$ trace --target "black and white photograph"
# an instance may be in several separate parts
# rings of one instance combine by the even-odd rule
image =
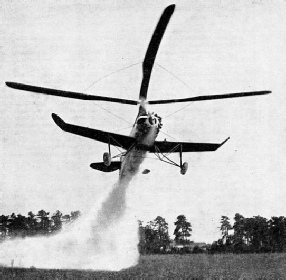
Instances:
[[[286,1],[260,0],[197,0],[193,1],[77,0],[66,1],[2,0],[0,12],[0,165],[0,279],[286,279],[286,16]]]

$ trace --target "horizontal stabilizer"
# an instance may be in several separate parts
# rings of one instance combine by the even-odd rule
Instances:
[[[93,163],[90,164],[90,167],[97,170],[104,172],[112,172],[117,170],[121,168],[121,162],[119,161],[115,161],[117,162],[110,162],[112,163],[108,166],[106,166],[103,162]]]

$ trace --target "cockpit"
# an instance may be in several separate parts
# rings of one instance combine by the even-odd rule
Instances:
[[[144,124],[145,123],[147,118],[149,117],[147,116],[140,116],[137,120],[136,124]]]
[[[156,114],[152,113],[148,113],[148,115],[142,116],[139,117],[136,122],[137,125],[148,124],[152,126],[161,127],[160,120],[160,116],[159,118]]]

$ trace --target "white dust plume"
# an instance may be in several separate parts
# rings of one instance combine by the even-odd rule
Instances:
[[[143,160],[144,152],[135,151],[128,154],[125,163],[122,167],[119,180],[112,188],[106,199],[104,200],[87,215],[80,218],[72,225],[64,229],[58,234],[48,237],[36,237],[21,239],[15,239],[6,241],[0,244],[0,264],[5,266],[47,268],[109,270],[120,270],[137,264],[139,256],[137,245],[139,241],[138,232],[138,223],[128,209],[126,205],[126,191],[132,179],[138,171],[140,165]]]

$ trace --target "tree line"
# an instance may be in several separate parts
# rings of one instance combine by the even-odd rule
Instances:
[[[221,216],[220,228],[222,235],[222,237],[213,243],[210,249],[210,253],[226,253],[230,252],[235,253],[253,253],[276,252],[286,252],[286,218],[283,216],[277,217],[273,216],[269,220],[260,216],[255,216],[248,218],[243,217],[241,214],[237,213],[235,216],[233,226],[230,222],[229,218],[226,216]]]
[[[176,225],[173,235],[175,236],[174,240],[170,239],[168,224],[164,218],[160,216],[158,216],[153,220],[149,222],[144,227],[141,221],[139,221],[139,251],[141,254],[164,253],[168,252],[173,253],[177,252],[175,247],[178,245],[183,245],[183,247],[187,247],[191,242],[190,240],[192,229],[191,223],[187,221],[186,217],[183,215],[179,215],[174,223],[175,227]]]
[[[49,236],[57,233],[62,229],[64,225],[68,225],[72,223],[81,216],[81,211],[73,211],[69,214],[64,215],[58,210],[54,213],[52,215],[44,210],[41,210],[36,214],[30,211],[26,217],[20,214],[16,215],[13,213],[10,215],[0,215],[0,242],[6,240],[13,238],[21,238],[39,236]],[[169,235],[169,231],[168,224],[163,217],[157,216],[157,218],[143,226],[143,222],[139,221],[139,229],[140,241],[138,246],[141,253],[159,253],[166,252],[169,248],[172,241]],[[189,240],[192,230],[191,224],[189,223],[184,215],[179,215],[174,223],[176,227],[174,231],[175,240],[176,244],[188,244],[192,241]]]
[[[190,240],[192,232],[192,225],[187,219],[185,215],[179,215],[174,223],[175,227],[173,234],[174,238],[170,237],[168,224],[163,217],[159,216],[145,225],[139,220],[139,250],[141,254],[172,253],[197,253],[201,252],[214,253],[253,253],[276,252],[286,252],[286,220],[285,216],[273,217],[269,220],[260,216],[255,216],[248,218],[243,217],[240,213],[234,215],[234,221],[232,225],[228,216],[221,216],[220,226],[221,234],[221,238],[209,245],[205,246],[203,250]],[[52,214],[41,209],[36,215],[30,211],[26,217],[20,214],[0,215],[0,242],[9,239],[17,237],[20,238],[42,235],[51,235],[60,231],[64,226],[72,223],[81,216],[81,211],[73,211],[69,214],[64,215],[58,210]]]
[[[40,235],[49,235],[54,234],[61,230],[64,224],[69,224],[75,221],[81,215],[81,211],[73,211],[69,214],[64,215],[58,210],[50,216],[50,213],[43,210],[41,210],[36,214],[30,211],[26,217],[20,214],[16,215],[13,213],[10,215],[0,215],[0,242],[9,239],[17,237],[23,238],[26,237],[30,237]]]

